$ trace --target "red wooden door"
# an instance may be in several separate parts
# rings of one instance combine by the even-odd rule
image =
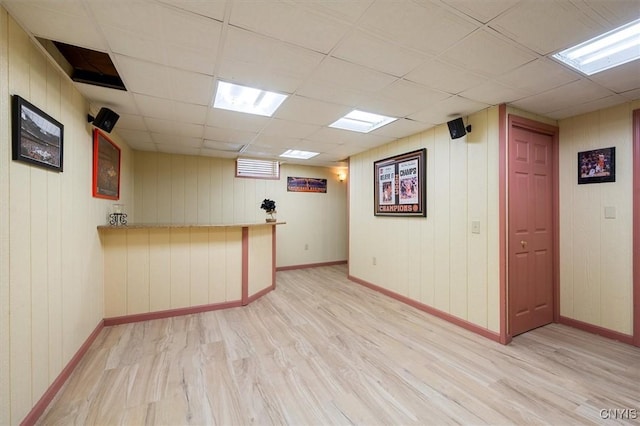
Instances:
[[[509,193],[508,293],[510,334],[514,336],[552,322],[554,301],[553,280],[553,164],[552,136],[514,126],[510,128],[509,145]]]

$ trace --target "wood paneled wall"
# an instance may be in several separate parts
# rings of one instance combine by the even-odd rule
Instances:
[[[12,18],[0,6],[0,335],[0,424],[17,424],[22,420],[103,318],[103,256],[96,226],[104,224],[112,202],[93,198],[91,193],[92,171],[92,130],[85,119],[90,109],[86,101],[74,88],[72,82],[53,65]],[[59,173],[11,160],[11,112],[10,96],[17,93],[64,124],[64,173]],[[124,203],[131,199],[132,175],[130,150],[113,134],[114,141],[121,146],[123,163],[122,191]]]
[[[560,312],[562,316],[626,334],[633,334],[633,254],[632,231],[633,224],[632,191],[633,168],[632,157],[632,111],[640,107],[640,102],[629,103],[560,121]],[[577,185],[577,152],[616,146],[616,183]],[[604,218],[605,207],[614,207],[616,217],[612,219]]]
[[[276,201],[278,220],[288,222],[278,228],[277,246],[277,267],[347,260],[347,205],[346,182],[337,181],[337,169],[319,167],[282,164],[280,180],[235,178],[235,160],[144,152],[135,152],[135,203],[134,208],[136,220],[141,223],[201,224],[225,224],[262,222],[265,218],[264,211],[260,209],[261,200],[268,198]],[[328,182],[327,194],[286,192],[287,176],[325,178]]]
[[[494,107],[470,116],[468,122],[474,130],[463,139],[451,141],[446,124],[353,157],[350,162],[351,177],[349,262],[351,275],[495,332],[499,332],[498,151],[498,108]],[[424,147],[427,149],[427,218],[377,217],[373,215],[373,161]],[[471,221],[480,221],[480,234],[471,233]]]

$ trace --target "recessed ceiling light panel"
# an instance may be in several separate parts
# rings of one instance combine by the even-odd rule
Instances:
[[[281,154],[280,157],[284,157],[298,159],[308,159],[316,156],[320,153],[307,151],[295,150],[290,149]]]
[[[370,113],[358,110],[353,110],[348,114],[331,124],[329,127],[364,133],[368,133],[398,119],[396,118]]]
[[[587,75],[591,75],[629,62],[640,58],[640,19],[638,19],[618,28],[570,48],[553,55],[554,58]]]
[[[213,107],[218,108],[270,117],[278,108],[287,97],[287,95],[234,84],[222,81],[218,81],[218,86],[215,97]]]

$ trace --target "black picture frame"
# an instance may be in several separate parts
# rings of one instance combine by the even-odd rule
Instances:
[[[426,166],[427,153],[425,148],[379,160],[374,162],[374,216],[402,216],[427,217]]]
[[[63,160],[64,126],[59,122],[34,105],[18,95],[12,95],[12,160],[20,161],[60,172],[63,172]]]
[[[610,147],[586,151],[578,152],[577,157],[577,166],[578,184],[586,184],[610,182],[615,182],[615,147]]]

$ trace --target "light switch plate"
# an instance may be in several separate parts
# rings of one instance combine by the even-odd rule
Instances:
[[[605,219],[615,219],[616,217],[616,210],[614,206],[605,206],[604,209],[604,215]]]
[[[480,221],[472,221],[471,224],[471,232],[475,234],[480,234]]]

